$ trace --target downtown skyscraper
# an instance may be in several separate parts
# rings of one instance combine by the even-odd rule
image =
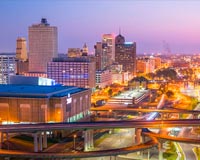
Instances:
[[[133,77],[136,73],[136,42],[126,42],[124,37],[120,34],[115,38],[115,62],[123,66],[123,71],[131,73],[131,74]]]
[[[104,45],[105,43],[107,47],[107,51],[108,63],[110,66],[115,60],[115,35],[113,34],[103,34],[102,38],[102,42]]]
[[[50,26],[45,18],[42,18],[40,24],[35,24],[29,27],[29,72],[37,72],[46,73],[47,71],[47,63],[51,61],[53,57],[57,57],[58,48],[57,31],[57,27],[53,26]]]

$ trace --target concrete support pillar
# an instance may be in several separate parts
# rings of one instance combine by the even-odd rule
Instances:
[[[34,152],[38,152],[38,137],[37,133],[34,133]]]
[[[88,151],[88,130],[85,130],[84,133],[84,151]]]
[[[181,119],[181,113],[178,114],[178,119]]]
[[[4,140],[4,132],[2,132],[1,140],[2,144]]]
[[[148,152],[147,155],[147,160],[150,160],[150,149],[148,149],[147,152]]]
[[[140,144],[142,140],[141,139],[141,129],[140,128],[136,128],[135,134],[136,132],[136,138],[135,136],[136,140],[135,139],[136,143],[136,144]]]
[[[6,141],[10,140],[9,139],[9,135],[7,131],[6,133]]]
[[[160,142],[158,147],[159,155],[159,160],[163,160],[163,154],[162,147],[162,143]]]
[[[144,151],[142,151],[144,150],[140,151],[140,155],[141,159],[143,159]]]
[[[46,131],[44,131],[43,140],[43,148],[47,148],[47,136]]]
[[[135,128],[133,128],[131,129],[133,138],[132,140],[132,144],[136,143],[135,138],[136,140],[136,135]]]
[[[87,130],[85,131],[84,132],[84,151],[88,151],[89,148],[93,148],[94,147],[93,134],[93,130]]]
[[[3,134],[4,133],[0,132],[0,149],[2,149],[3,136]]]
[[[88,133],[89,144],[89,148],[91,148],[91,130],[89,130]]]
[[[93,136],[93,130],[90,130],[90,147],[93,148],[94,147]]]
[[[42,151],[43,150],[42,139],[42,133],[39,133],[39,151]]]

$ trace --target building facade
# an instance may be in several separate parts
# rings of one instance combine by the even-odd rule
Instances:
[[[125,38],[120,34],[115,38],[115,62],[123,66],[123,71],[126,72],[130,72],[132,75],[133,77],[136,73],[136,43],[134,42],[125,42]]]
[[[94,47],[95,49],[96,65],[96,69],[98,70],[102,70],[106,69],[109,65],[109,58],[107,53],[108,49],[108,48],[106,43],[99,42],[98,41]]]
[[[88,116],[91,103],[90,96],[91,98],[91,93],[90,89],[86,89],[74,87],[64,86],[47,86],[25,85],[0,85],[0,116],[2,123],[13,123],[24,122],[28,123],[35,122],[73,122],[78,120],[83,117]]]
[[[17,37],[16,48],[16,59],[22,61],[27,61],[28,58],[27,53],[26,39],[21,37],[19,37],[18,39]]]
[[[81,56],[88,56],[89,52],[89,51],[88,47],[86,43],[85,42],[82,49],[82,53]]]
[[[148,73],[152,73],[154,72],[156,68],[155,61],[156,60],[155,57],[151,56],[147,57],[142,57],[138,58],[136,62],[137,62],[137,73],[143,73],[147,74]]]
[[[54,58],[53,61],[48,63],[47,76],[48,78],[53,79],[58,83],[65,85],[72,86],[74,86],[86,88],[94,88],[95,86],[95,62],[90,60],[88,57],[72,58],[62,57],[58,57],[60,58]]]
[[[97,42],[95,46],[94,45],[95,50],[96,62],[96,69],[99,70],[104,70],[108,68],[113,63],[115,59],[115,36],[112,34],[104,34],[102,37],[102,42]]]
[[[96,86],[99,86],[100,88],[104,88],[111,85],[112,83],[112,74],[109,70],[106,70],[102,71],[96,71]]]
[[[29,67],[29,61],[27,60],[28,61],[16,60],[16,74],[21,75],[25,75],[23,74],[28,73]]]
[[[57,57],[58,52],[57,49],[57,27],[51,26],[47,23],[47,20],[43,18],[40,24],[33,25],[29,27],[29,34],[28,32],[29,38],[29,72],[46,72],[47,70],[47,63],[51,61],[53,57]]]
[[[80,48],[68,48],[67,58],[68,57],[80,57],[82,55],[81,50]]]
[[[0,84],[8,84],[9,82],[9,76],[17,74],[16,73],[16,64],[15,62],[16,58],[16,54],[14,53],[0,53]]]
[[[115,35],[113,34],[103,34],[102,39],[102,43],[106,44],[107,45],[107,49],[108,63],[111,64],[115,61]]]
[[[27,85],[38,85],[51,86],[56,85],[55,80],[50,79],[41,77],[30,77],[19,75],[13,75],[15,76],[10,76],[10,80],[9,84],[13,84],[22,85],[22,84]]]

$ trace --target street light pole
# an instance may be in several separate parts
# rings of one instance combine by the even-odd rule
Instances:
[[[76,149],[75,143],[77,142],[75,142],[77,135],[75,133],[73,136],[73,147],[75,151]]]

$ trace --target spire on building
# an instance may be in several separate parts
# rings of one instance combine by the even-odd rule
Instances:
[[[119,35],[121,35],[121,28],[119,26]]]
[[[125,40],[125,39],[121,34],[121,30],[118,36],[116,36],[115,40],[115,44],[124,44]]]

